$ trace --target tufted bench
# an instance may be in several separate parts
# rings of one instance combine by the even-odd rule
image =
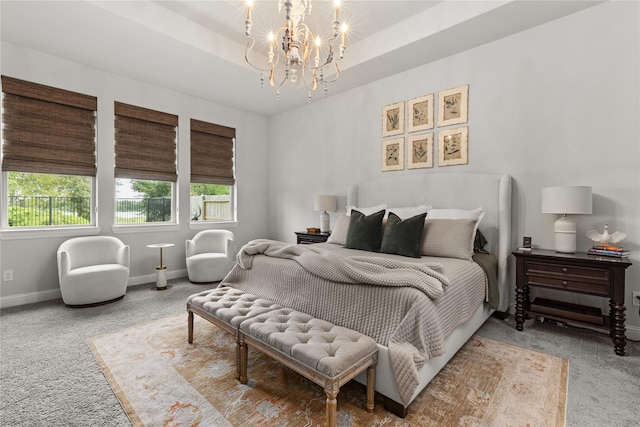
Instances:
[[[377,344],[373,339],[360,333],[328,322],[288,308],[282,308],[257,315],[240,322],[238,337],[241,383],[247,384],[247,343],[324,388],[326,396],[326,425],[332,427],[336,424],[337,397],[340,387],[365,370],[367,370],[367,410],[372,413],[374,406],[375,367],[377,363]]]
[[[188,343],[193,344],[194,313],[233,335],[237,342],[237,331],[241,322],[254,316],[281,308],[282,307],[268,300],[259,298],[255,296],[227,286],[220,287],[195,294],[188,297],[187,301],[188,323]],[[240,375],[239,366],[239,347],[236,345],[236,378],[239,379]]]

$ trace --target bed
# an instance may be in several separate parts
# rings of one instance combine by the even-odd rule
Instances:
[[[511,245],[511,179],[508,175],[436,173],[394,176],[351,186],[346,203],[360,212],[386,205],[386,221],[391,221],[389,211],[429,207],[425,230],[435,230],[443,225],[464,229],[463,235],[468,236],[471,222],[487,241],[481,245],[495,260],[492,301],[490,305],[484,270],[469,257],[443,256],[431,236],[431,252],[421,253],[418,258],[346,248],[341,240],[338,219],[334,225],[334,233],[327,243],[311,245],[292,245],[267,240],[253,241],[241,248],[236,265],[222,283],[342,326],[357,330],[376,339],[379,350],[375,390],[383,395],[385,408],[401,416],[406,416],[410,404],[439,371],[495,310],[507,312],[510,299],[508,280],[508,262]],[[429,214],[448,212],[452,209],[482,212],[480,221],[457,221],[430,219]],[[366,376],[360,376],[355,379],[366,385]],[[424,233],[419,250],[425,251]],[[342,217],[340,223],[350,222]]]

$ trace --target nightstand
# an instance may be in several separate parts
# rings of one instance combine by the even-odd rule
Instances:
[[[547,318],[609,331],[615,348],[615,353],[621,356],[625,354],[626,339],[625,334],[625,308],[624,304],[625,286],[625,270],[633,264],[627,259],[623,258],[593,256],[585,253],[564,254],[549,250],[534,249],[530,252],[518,250],[512,252],[516,259],[516,329],[522,332],[525,315]],[[540,298],[530,301],[530,287],[535,287],[559,290],[567,292],[609,298],[610,316],[603,316],[599,308],[590,307]]]
[[[326,242],[331,233],[330,232],[320,233],[296,232],[297,240],[297,244],[307,244],[322,243]]]

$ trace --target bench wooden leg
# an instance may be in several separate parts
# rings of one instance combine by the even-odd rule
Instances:
[[[367,411],[371,413],[374,411],[375,403],[374,396],[375,398],[375,365],[373,365],[368,367],[367,372]]]
[[[193,343],[193,338],[194,318],[194,314],[192,311],[188,311],[188,343],[191,344]]]
[[[327,397],[326,402],[326,427],[335,427],[336,423],[337,405],[337,395],[339,391],[339,386],[337,382],[333,382],[327,381],[325,384],[325,393]]]
[[[241,384],[247,384],[247,368],[248,350],[246,342],[244,340],[244,335],[241,333],[239,333],[237,346],[238,350],[237,353],[238,357],[237,370],[236,374]]]

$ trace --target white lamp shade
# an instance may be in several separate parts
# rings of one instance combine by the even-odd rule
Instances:
[[[314,203],[314,207],[315,211],[336,211],[337,207],[337,200],[336,196],[330,195],[321,195],[315,196]]]
[[[592,214],[592,188],[588,186],[560,186],[558,187],[548,187],[542,189],[542,213],[563,214]]]

